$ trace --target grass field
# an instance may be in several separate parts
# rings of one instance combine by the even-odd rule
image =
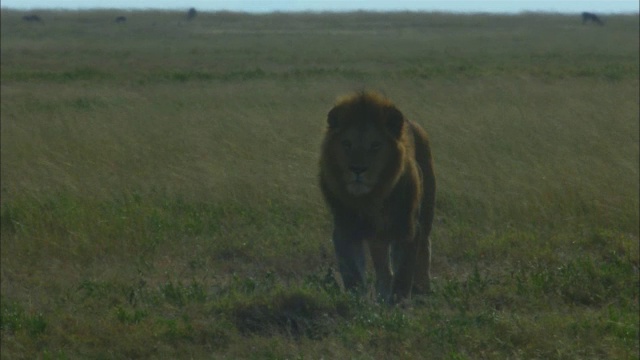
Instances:
[[[2,8],[1,21],[1,359],[245,358],[250,359],[633,359],[639,358],[639,19],[637,15],[605,16],[606,26],[582,25],[579,16],[532,13],[508,16],[429,13],[270,14],[202,13],[190,23],[179,12],[39,12],[44,24],[22,22],[22,13]],[[362,88],[383,91],[410,118],[422,124],[431,135],[438,185],[433,245],[433,294],[394,308],[345,294],[337,287],[330,220],[317,185],[317,156],[327,113],[338,96]],[[127,15],[127,24],[113,23],[117,15]]]

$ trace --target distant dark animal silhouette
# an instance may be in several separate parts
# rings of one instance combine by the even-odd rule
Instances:
[[[126,23],[127,19],[125,16],[120,16],[116,17],[114,21],[116,22],[114,23]]]
[[[187,20],[192,20],[197,16],[197,12],[195,8],[190,8],[187,13]]]
[[[22,21],[43,23],[43,20],[37,15],[32,14],[30,15],[26,15],[21,18],[24,20]]]
[[[582,23],[585,24],[588,22],[592,22],[602,26],[604,24],[601,20],[596,14],[588,12],[583,12],[582,15]]]

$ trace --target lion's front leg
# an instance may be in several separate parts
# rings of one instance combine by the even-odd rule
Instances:
[[[333,242],[336,254],[339,269],[346,290],[353,291],[363,291],[365,282],[365,254],[363,238],[357,236],[341,227],[335,226],[333,237]]]
[[[381,241],[376,239],[369,244],[371,254],[376,276],[376,295],[380,301],[389,303],[391,299],[392,283],[393,275],[390,267],[389,248],[388,242]]]
[[[396,302],[411,296],[411,294],[418,255],[419,245],[417,241],[401,241],[393,244],[392,249],[392,253],[394,272],[394,276],[392,288],[392,301]]]

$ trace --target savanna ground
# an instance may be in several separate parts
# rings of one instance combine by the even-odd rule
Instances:
[[[527,14],[508,16],[432,14],[428,13],[266,14],[202,13],[191,23],[179,12],[129,12],[127,24],[113,23],[119,12],[38,12],[45,23],[25,23],[18,11],[1,10],[1,353],[3,359],[149,358],[462,359],[638,359],[639,215],[639,16],[605,16],[606,26],[582,25],[579,15]],[[392,309],[339,291],[330,236],[331,222],[317,187],[317,157],[326,114],[337,96],[364,88],[383,91],[411,118],[423,125],[431,135],[438,181],[437,217],[433,234],[433,294]]]

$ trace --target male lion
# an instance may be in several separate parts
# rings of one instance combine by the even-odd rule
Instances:
[[[376,275],[376,292],[380,301],[394,303],[411,296],[415,276],[416,293],[421,285],[424,292],[429,291],[430,251],[429,236],[434,215],[435,181],[430,148],[427,133],[417,124],[408,120],[391,102],[377,93],[361,92],[341,99],[328,113],[328,127],[322,145],[320,163],[320,184],[323,195],[332,213],[334,222],[333,242],[342,279],[347,290],[363,289],[365,280],[365,257],[364,242],[368,243]]]

